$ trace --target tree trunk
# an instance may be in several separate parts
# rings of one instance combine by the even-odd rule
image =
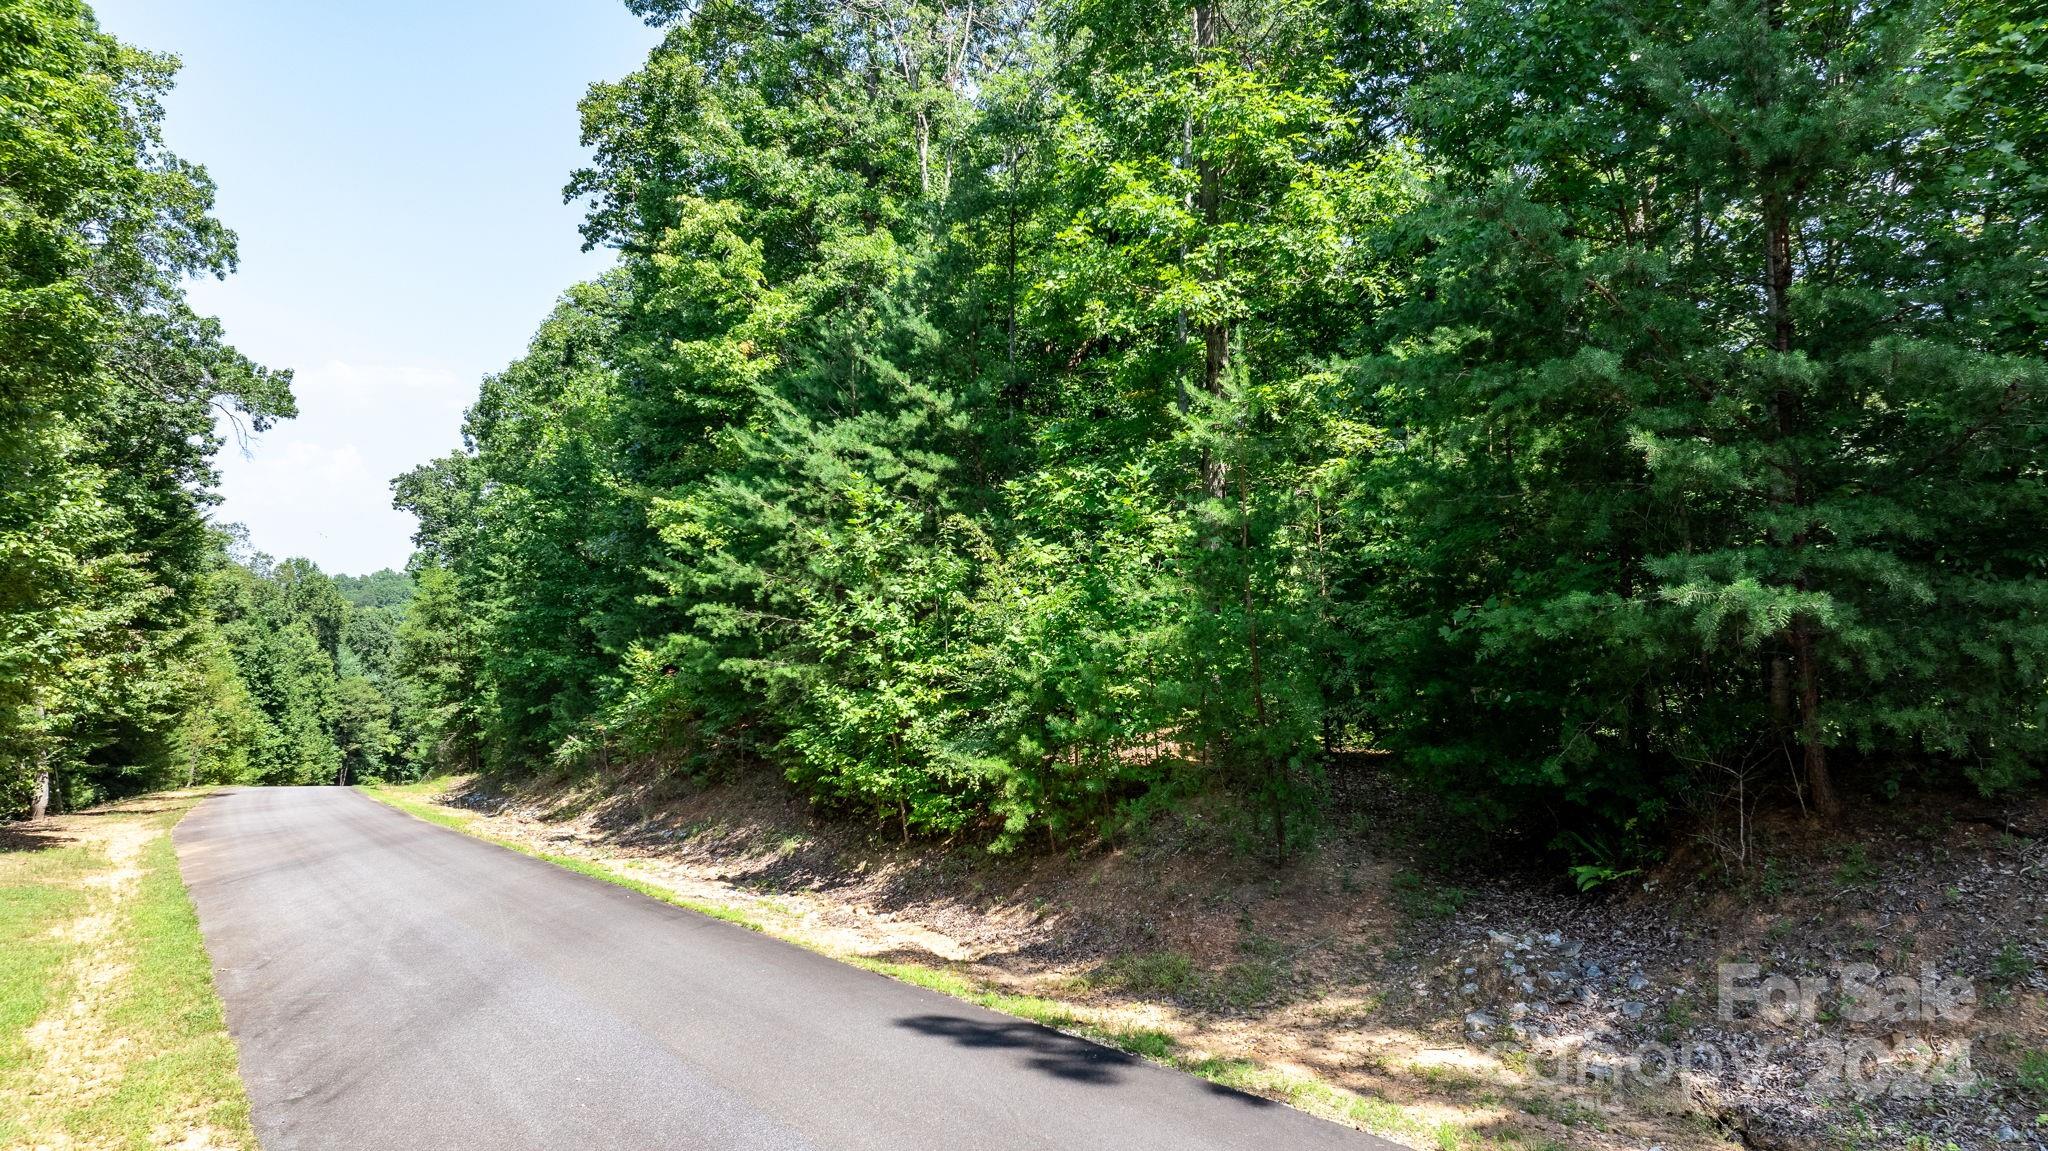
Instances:
[[[1017,375],[1016,367],[1018,347],[1017,306],[1018,293],[1017,182],[1016,170],[1021,161],[1021,152],[1013,148],[1008,153],[1007,240],[1007,312],[1005,325],[1007,365],[1006,389],[1014,393]],[[1013,409],[1017,404],[1017,397],[1011,394]]]
[[[1812,636],[1809,628],[1802,624],[1792,629],[1799,677],[1799,719],[1806,781],[1815,811],[1824,822],[1833,823],[1839,819],[1841,811],[1827,762],[1826,749],[1822,741],[1818,715],[1820,698],[1812,651]]]
[[[1766,243],[1766,305],[1773,348],[1781,357],[1792,354],[1796,329],[1788,302],[1795,275],[1792,221],[1797,186],[1791,175],[1774,164],[1762,171],[1761,206]],[[1816,812],[1824,821],[1833,822],[1841,811],[1828,768],[1819,717],[1820,701],[1812,625],[1808,620],[1795,619],[1784,634],[1792,651],[1798,687],[1798,724],[1807,784]],[[1797,397],[1781,386],[1773,396],[1773,411],[1779,443],[1786,447],[1785,474],[1791,486],[1790,501],[1795,510],[1809,507],[1810,500],[1797,452],[1790,446],[1798,426]],[[1774,33],[1783,25],[1777,2],[1770,0],[1763,7],[1764,20]],[[1810,524],[1802,524],[1789,543],[1795,553],[1803,553],[1809,541]],[[1795,584],[1802,592],[1808,587],[1801,554]]]
[[[1228,368],[1230,327],[1226,320],[1210,319],[1200,325],[1204,348],[1203,389],[1211,398],[1222,396],[1224,376]],[[1204,228],[1213,242],[1215,229],[1220,217],[1220,174],[1212,160],[1204,156],[1197,158],[1197,209]],[[1194,10],[1194,48],[1198,60],[1218,43],[1222,17],[1213,3],[1197,4]],[[1212,499],[1224,499],[1227,488],[1227,465],[1205,448],[1201,463],[1201,479],[1205,494]],[[1222,278],[1221,257],[1212,246],[1209,274],[1212,281]]]
[[[1830,777],[1818,714],[1820,703],[1817,671],[1814,665],[1812,625],[1806,620],[1796,618],[1785,633],[1793,654],[1798,687],[1798,727],[1807,784],[1817,813],[1824,821],[1833,822],[1839,815],[1839,805]],[[1765,195],[1764,207],[1767,236],[1767,297],[1774,347],[1779,355],[1791,354],[1795,327],[1789,311],[1789,294],[1794,276],[1789,204],[1783,194],[1772,190]],[[1773,397],[1776,428],[1781,443],[1789,444],[1797,430],[1797,397],[1781,387]],[[1787,448],[1787,472],[1791,486],[1790,501],[1795,510],[1809,507],[1810,500],[1796,451]],[[1809,525],[1802,525],[1789,542],[1795,553],[1803,553],[1809,543]],[[1794,586],[1804,592],[1808,586],[1802,555]]]
[[[929,148],[930,144],[930,127],[928,111],[921,105],[916,114],[916,148],[918,156],[920,177],[920,190],[922,195],[929,197],[931,191],[930,182]]]
[[[1794,276],[1790,227],[1790,207],[1782,193],[1774,191],[1766,194],[1764,208],[1768,228],[1767,249],[1768,307],[1774,346],[1779,353],[1789,353],[1793,347],[1794,326],[1789,311],[1789,295]]]
[[[38,772],[30,803],[29,818],[33,820],[40,820],[46,817],[49,811],[52,789],[51,773],[45,765]]]
[[[1782,655],[1773,655],[1768,660],[1768,683],[1772,720],[1781,729],[1792,727],[1793,722],[1792,688],[1789,661]]]
[[[1266,766],[1270,774],[1275,866],[1285,865],[1287,854],[1286,803],[1288,786],[1286,760],[1271,755],[1264,736],[1269,722],[1264,695],[1262,656],[1251,563],[1250,513],[1245,475],[1241,471],[1237,478],[1241,560],[1244,564],[1242,587],[1242,604],[1245,617],[1251,691],[1255,725],[1260,737],[1252,743],[1258,755],[1272,757]]]

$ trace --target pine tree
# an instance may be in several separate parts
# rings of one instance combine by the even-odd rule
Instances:
[[[2040,648],[2027,622],[2038,609],[2039,558],[2009,532],[2039,505],[2040,362],[2001,353],[1993,334],[2004,303],[1983,291],[2015,255],[2009,226],[1939,174],[1942,108],[1931,76],[1908,66],[1932,35],[1922,8],[1770,2],[1667,7],[1470,4],[1412,111],[1445,171],[1441,194],[1413,230],[1422,270],[1369,375],[1396,443],[1366,480],[1387,607],[1367,615],[1388,731],[1420,767],[1484,803],[1555,793],[1612,828],[1642,827],[1709,773],[1795,758],[1802,800],[1831,816],[1844,761],[1870,786],[1916,763],[1953,765],[1988,787],[2026,773],[2042,704]]]

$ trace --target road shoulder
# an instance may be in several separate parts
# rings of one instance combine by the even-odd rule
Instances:
[[[161,1147],[223,1150],[256,1148],[238,1064],[192,904],[180,875],[170,829],[205,796],[203,791],[152,794],[78,813],[0,828],[0,1147]]]
[[[551,840],[545,831],[447,803],[452,780],[405,785],[375,785],[357,790],[405,813],[589,877],[626,887],[657,900],[736,924],[859,968],[1101,1044],[1231,1089],[1284,1104],[1326,1120],[1415,1147],[1454,1147],[1464,1151],[1519,1151],[1526,1146],[1518,1137],[1500,1141],[1479,1128],[1491,1119],[1436,1106],[1415,1107],[1353,1092],[1295,1068],[1186,1045],[1161,1026],[1164,1021],[1146,1007],[1103,1007],[1039,993],[1024,993],[978,976],[969,963],[948,961],[945,940],[912,930],[916,938],[898,938],[906,924],[868,938],[852,938],[843,930],[821,930],[817,918],[788,901],[715,883],[683,881],[672,871],[646,867],[642,858],[584,840]]]

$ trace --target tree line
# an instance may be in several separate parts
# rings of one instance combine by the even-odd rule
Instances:
[[[163,147],[161,101],[177,63],[117,42],[97,28],[87,8],[68,0],[11,0],[0,7],[0,766],[0,810],[44,809],[69,781],[80,793],[198,772],[192,758],[212,737],[197,733],[225,685],[225,644],[208,611],[222,545],[207,524],[217,412],[256,432],[294,413],[289,374],[256,366],[225,343],[219,325],[186,306],[182,286],[186,276],[226,274],[235,265],[235,238],[210,215],[214,188],[206,173]]]
[[[663,38],[639,70],[584,99],[586,243],[618,252],[614,272],[568,290],[520,360],[484,381],[457,451],[393,482],[420,525],[408,604],[332,609],[348,588],[293,562],[235,564],[205,534],[211,404],[261,423],[291,411],[286,378],[237,358],[177,297],[177,277],[232,264],[203,173],[162,152],[152,103],[169,65],[98,37],[78,4],[34,0],[6,25],[9,121],[44,125],[0,140],[8,235],[4,717],[7,763],[171,764],[182,751],[151,751],[211,688],[152,689],[153,712],[96,688],[117,664],[188,683],[213,649],[270,728],[221,739],[237,772],[311,779],[435,769],[573,770],[634,761],[681,773],[773,771],[820,805],[913,836],[962,836],[1004,850],[1110,835],[1196,796],[1225,798],[1277,853],[1306,841],[1334,754],[1369,748],[1479,829],[1515,830],[1583,862],[1620,866],[1682,822],[1779,802],[1831,817],[1846,803],[1918,786],[1994,793],[2038,780],[2048,715],[2043,448],[2048,12],[2038,1],[1212,0],[1163,7],[1116,0],[631,0]]]
[[[1306,832],[1330,752],[1371,747],[1482,827],[1527,829],[1583,859],[1627,858],[1685,818],[1766,798],[1832,817],[1849,796],[1927,785],[1994,791],[2037,779],[2048,715],[2043,458],[2043,175],[2048,12],[2038,2],[1501,0],[1045,0],[631,0],[664,37],[638,72],[592,88],[581,109],[593,161],[566,189],[589,204],[585,240],[619,253],[614,273],[568,291],[519,361],[484,382],[459,451],[396,480],[397,503],[420,516],[419,601],[448,643],[426,683],[439,763],[510,770],[648,758],[676,771],[776,770],[818,803],[916,835],[976,835],[1000,849],[1110,832],[1195,792],[1234,795],[1281,852]]]
[[[399,671],[412,580],[401,572],[332,579],[306,560],[275,561],[250,551],[235,530],[210,523],[222,437],[258,433],[295,412],[288,373],[257,366],[227,344],[218,321],[195,314],[184,300],[185,278],[233,271],[236,239],[211,215],[214,187],[207,174],[163,146],[161,102],[178,62],[115,41],[76,0],[7,0],[0,4],[0,815],[80,807],[111,795],[196,783],[330,783],[406,773],[423,755],[405,741],[417,727]]]

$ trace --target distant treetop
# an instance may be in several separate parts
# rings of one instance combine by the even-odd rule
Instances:
[[[344,599],[356,607],[403,607],[413,599],[414,585],[410,575],[387,568],[362,576],[336,575],[332,577],[333,583]]]

